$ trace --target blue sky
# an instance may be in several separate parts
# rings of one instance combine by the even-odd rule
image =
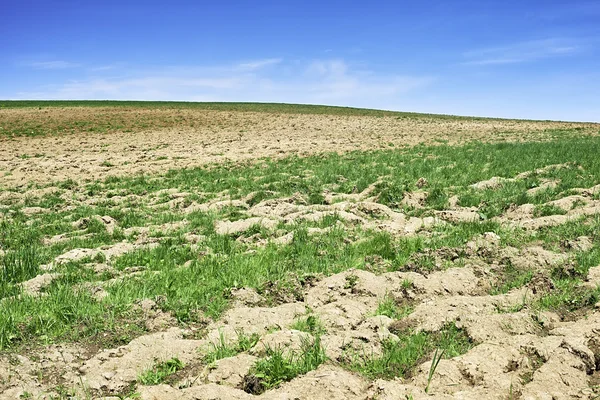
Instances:
[[[125,0],[83,1],[19,0],[0,4],[0,99],[101,99],[282,102],[326,104],[424,112],[523,118],[600,121],[600,1],[507,0],[503,1],[375,1],[371,2],[294,0],[276,1],[183,1]]]

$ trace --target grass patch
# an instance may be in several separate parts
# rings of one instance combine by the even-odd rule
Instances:
[[[300,353],[290,352],[286,354],[280,349],[267,349],[267,356],[256,363],[244,380],[242,384],[243,390],[252,394],[260,394],[283,383],[291,380],[297,376],[302,375],[310,371],[315,369],[327,359],[319,337],[318,336],[314,339],[307,339],[303,340]]]
[[[596,137],[571,138],[567,137],[556,141],[536,143],[509,143],[489,144],[473,143],[459,147],[443,145],[431,147],[423,146],[401,150],[386,150],[320,155],[300,158],[293,156],[280,160],[263,160],[256,165],[220,164],[205,168],[174,170],[159,178],[145,176],[112,178],[99,185],[102,190],[126,189],[135,194],[177,187],[184,191],[217,193],[224,190],[229,191],[233,198],[241,198],[257,190],[257,184],[264,198],[288,196],[298,192],[306,198],[320,194],[324,188],[339,185],[339,193],[350,193],[355,190],[361,191],[381,177],[386,175],[386,180],[378,186],[379,201],[397,208],[405,192],[417,190],[416,183],[423,176],[429,183],[428,205],[433,208],[442,208],[450,195],[458,195],[463,206],[480,206],[482,214],[490,218],[507,209],[510,205],[533,201],[539,204],[561,197],[561,193],[573,187],[591,187],[599,182],[600,168],[593,155],[600,151],[600,139]],[[523,195],[531,185],[529,178],[508,183],[498,190],[475,190],[468,185],[495,176],[513,177],[519,173],[532,170],[551,164],[574,162],[573,167],[550,170],[544,177],[560,180],[560,185],[544,195],[530,199]],[[442,167],[449,164],[456,165],[452,170]],[[304,178],[308,167],[311,172],[310,177]],[[321,199],[314,198],[310,203],[320,203]],[[339,176],[344,176],[345,181],[340,185]],[[583,173],[575,166],[583,168],[587,173]],[[452,171],[466,171],[458,175]],[[483,168],[471,168],[480,164]]]
[[[308,315],[307,317],[301,318],[294,322],[290,328],[293,329],[309,333],[314,336],[320,336],[326,332],[326,331],[322,323],[317,316],[313,315]]]
[[[248,336],[241,332],[237,332],[237,342],[228,345],[222,333],[220,333],[219,342],[211,344],[212,348],[203,358],[203,361],[208,364],[211,364],[218,360],[225,358],[232,357],[238,354],[249,350],[257,344],[259,340],[259,335],[255,333]]]
[[[564,318],[568,318],[573,312],[592,307],[600,300],[600,287],[593,288],[581,285],[581,281],[577,279],[553,279],[554,289],[545,294],[534,303],[534,308],[555,311]]]
[[[23,295],[18,298],[5,299],[1,304],[2,310],[0,314],[0,349],[27,344],[47,344],[64,341],[97,342],[100,338],[102,343],[114,343],[127,342],[144,331],[140,316],[135,315],[131,310],[131,306],[126,304],[109,304],[96,301],[90,294],[84,291],[76,291],[68,284],[56,284],[50,286],[46,292],[46,296],[39,298]]]
[[[542,240],[545,247],[555,251],[564,251],[564,244],[566,241],[573,240],[581,236],[587,236],[591,238],[600,238],[600,215],[586,216],[570,220],[565,223],[560,225],[543,228],[537,231],[534,237],[529,240]],[[596,265],[600,264],[599,258]]]
[[[510,262],[505,265],[503,270],[500,273],[499,279],[494,284],[490,291],[491,295],[505,294],[513,289],[522,287],[529,283],[533,277],[534,272],[530,270],[523,270],[516,268]]]
[[[37,276],[39,272],[40,259],[38,247],[35,245],[30,246],[24,246],[12,251],[7,252],[4,256],[0,257],[0,299],[15,295],[20,291],[17,284]]]
[[[159,362],[155,364],[152,368],[145,371],[138,377],[138,382],[143,385],[157,385],[162,383],[171,375],[184,368],[184,364],[177,358],[173,358],[168,360]]]
[[[552,204],[544,204],[542,205],[537,205],[534,210],[534,217],[541,217],[555,215],[565,215],[567,212],[563,209],[559,207]]]
[[[364,354],[354,354],[348,366],[351,370],[356,371],[370,379],[393,379],[397,377],[404,378],[409,377],[416,366],[431,356],[436,349],[443,351],[444,358],[451,358],[465,353],[475,345],[465,333],[453,324],[449,324],[438,332],[432,333],[423,332],[402,334],[398,340],[388,340],[383,342],[383,354],[379,356]]]
[[[393,319],[398,320],[403,318],[407,316],[413,311],[413,307],[409,305],[405,304],[398,304],[398,301],[392,296],[386,295],[383,300],[379,302],[375,315],[383,315]],[[403,281],[403,289],[406,285],[410,287],[411,283],[410,282],[404,283]]]

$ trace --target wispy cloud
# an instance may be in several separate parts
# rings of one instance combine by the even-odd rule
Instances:
[[[109,70],[105,76],[93,75],[85,79],[73,80],[42,87],[38,90],[18,93],[17,98],[42,99],[111,99],[209,101],[246,101],[312,103],[388,108],[402,99],[407,100],[406,93],[426,87],[434,81],[434,77],[391,74],[378,74],[363,67],[359,68],[341,59],[314,60],[285,62],[281,59],[275,58],[222,66],[181,66],[157,68],[150,70],[136,70],[130,66],[125,69]]]
[[[550,38],[550,39],[527,41],[505,46],[487,48],[471,51],[464,53],[465,61],[460,64],[465,65],[481,65],[479,66],[522,63],[535,61],[548,58],[569,56],[581,52],[585,47],[582,42],[570,39],[558,38]]]
[[[103,72],[108,71],[115,70],[119,68],[124,68],[126,64],[122,63],[111,63],[111,64],[92,66],[87,68],[89,72]]]
[[[70,62],[62,60],[55,60],[51,61],[31,62],[23,65],[35,69],[44,69],[48,70],[57,69],[63,69],[76,68],[81,67],[81,64],[77,63]]]
[[[343,101],[350,98],[360,98],[371,101],[377,101],[377,97],[384,98],[393,98],[411,91],[431,84],[435,79],[429,76],[379,75],[367,70],[358,70],[351,68],[343,59],[333,59],[331,60],[315,60],[309,63],[305,69],[304,82],[298,84],[318,102],[326,103]]]
[[[280,58],[270,58],[266,59],[258,60],[240,63],[237,67],[243,70],[256,70],[281,63],[283,60]]]

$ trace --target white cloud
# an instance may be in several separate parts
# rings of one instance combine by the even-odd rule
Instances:
[[[385,105],[385,99],[392,99],[411,91],[429,85],[434,81],[434,77],[424,76],[377,75],[369,71],[352,69],[345,61],[338,59],[332,60],[316,60],[310,63],[306,68],[303,82],[298,82],[297,89],[304,90],[316,103],[340,103],[352,98],[354,104],[370,104],[374,102]]]
[[[36,69],[62,69],[77,68],[81,66],[81,64],[60,60],[56,60],[52,61],[32,62],[24,65]]]
[[[529,62],[549,58],[566,56],[578,53],[583,50],[585,46],[580,42],[571,39],[559,38],[549,38],[551,39],[538,40],[516,43],[511,45],[474,50],[464,53],[464,57],[468,60],[460,64],[467,65],[488,65],[511,64]]]
[[[282,60],[274,58],[225,66],[195,67],[166,67],[149,70],[135,70],[131,68],[116,71],[111,69],[107,73],[121,73],[127,76],[97,76],[50,85],[31,91],[18,93],[16,98],[27,99],[104,99],[210,101],[249,101],[328,104],[386,108],[405,97],[407,93],[429,85],[435,80],[429,76],[409,76],[393,74],[376,74],[372,71],[356,68],[341,59],[307,61],[286,63]],[[276,68],[263,68],[270,65]]]

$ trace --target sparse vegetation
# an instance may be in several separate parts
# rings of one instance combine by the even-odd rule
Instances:
[[[544,294],[537,302],[535,306],[543,309],[547,309],[559,312],[565,315],[583,308],[594,306],[600,299],[600,286],[595,288],[582,286],[580,281],[576,279],[560,279],[554,281],[554,289]]]

